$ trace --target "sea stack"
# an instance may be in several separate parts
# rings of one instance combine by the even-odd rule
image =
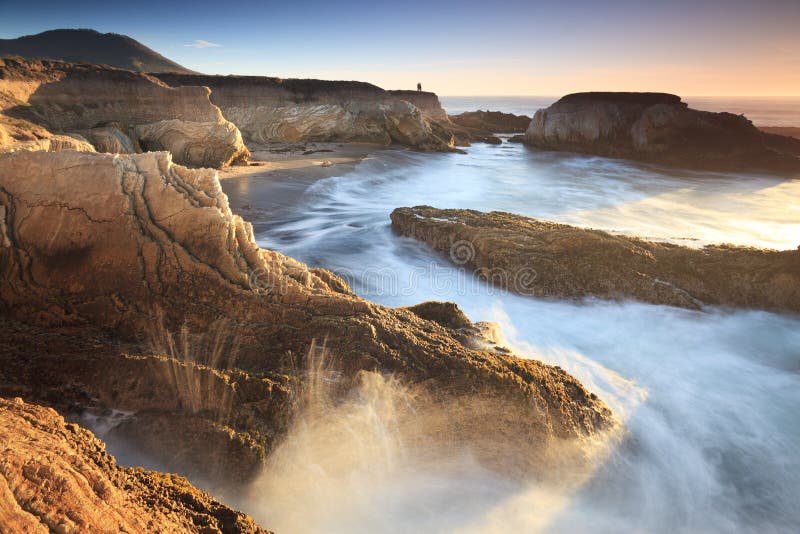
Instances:
[[[679,96],[662,93],[602,92],[568,94],[549,107],[536,112],[524,136],[524,143],[544,149],[571,151],[609,157],[633,159],[660,164],[702,169],[725,170],[765,170],[781,172],[794,172],[800,170],[800,140],[761,132],[744,116],[727,113],[716,113],[691,109]]]

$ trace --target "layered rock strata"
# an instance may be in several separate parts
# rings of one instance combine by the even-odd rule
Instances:
[[[743,116],[690,109],[678,96],[660,93],[576,93],[564,97],[550,107],[536,112],[524,137],[524,142],[540,148],[573,151],[611,157],[627,158],[662,164],[704,169],[727,170],[743,170],[748,169],[784,172],[800,172],[800,140],[762,132]]]
[[[146,74],[100,66],[15,58],[1,58],[0,63],[0,125],[4,132],[0,137],[6,151],[15,150],[17,142],[36,141],[52,138],[54,133],[80,133],[94,143],[100,151],[123,149],[129,152],[137,149],[170,151],[177,162],[193,166],[220,167],[245,160],[249,154],[236,127],[225,119],[220,111],[209,99],[210,89],[203,87],[185,87],[173,88]],[[113,125],[115,132],[108,131],[109,123]]]
[[[796,312],[800,311],[800,250],[779,251],[720,245],[696,249],[537,220],[502,212],[483,213],[470,210],[444,210],[424,207],[398,208],[391,214],[392,226],[401,234],[421,240],[436,250],[449,254],[453,261],[475,270],[489,282],[522,294],[540,297],[569,298],[595,297],[620,300],[631,299],[696,309],[706,305],[714,305]]]
[[[311,141],[367,142],[387,145],[393,143],[409,146],[420,150],[445,151],[450,149],[451,141],[427,121],[420,109],[403,99],[395,98],[389,92],[367,83],[357,82],[287,79],[253,76],[218,76],[167,74],[155,74],[158,78],[174,87],[201,85],[212,88],[211,98],[227,118],[237,125],[249,141],[260,143]]]

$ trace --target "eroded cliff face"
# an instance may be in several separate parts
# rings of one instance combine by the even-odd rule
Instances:
[[[800,311],[800,250],[779,251],[721,245],[696,249],[606,233],[602,231],[578,228],[501,212],[483,213],[471,210],[445,210],[422,206],[413,208],[398,208],[391,215],[393,227],[402,234],[419,239],[459,263],[475,270],[489,282],[524,295],[557,298],[597,297],[616,300],[631,299],[696,309],[704,305],[716,305],[796,312]]]
[[[144,470],[119,467],[105,451],[105,446],[88,431],[75,424],[68,423],[52,409],[23,402],[21,398],[9,399],[0,398],[0,533],[74,533],[83,532],[176,533],[183,532],[266,533],[252,519],[223,505],[194,487],[181,477]]]
[[[185,87],[173,88],[146,74],[93,65],[13,58],[2,58],[0,63],[0,126],[6,132],[1,150],[12,151],[20,148],[20,142],[35,141],[52,138],[54,133],[78,133],[95,144],[95,148],[102,151],[124,147],[126,151],[169,150],[177,162],[193,166],[219,167],[243,160],[249,155],[237,128],[223,117],[220,111],[209,99],[210,89],[203,87]],[[116,141],[109,143],[108,123],[114,123]]]
[[[660,93],[577,93],[564,97],[548,108],[536,112],[524,137],[524,142],[541,148],[581,152],[605,156],[635,159],[670,165],[725,170],[755,169],[794,172],[800,170],[800,141],[762,133],[747,118],[727,113],[714,113],[690,109],[678,96]]]
[[[385,144],[396,143],[422,150],[443,151],[450,149],[450,140],[442,137],[431,126],[417,107],[371,84],[356,82],[287,79],[252,76],[214,76],[171,74],[154,74],[170,86],[203,85],[212,89],[211,99],[222,111],[225,116],[239,127],[247,139],[256,143],[311,141],[363,142]]]
[[[323,345],[336,360],[342,392],[365,370],[390,373],[429,392],[428,405],[457,402],[459,409],[448,421],[450,430],[442,439],[485,442],[478,460],[519,473],[543,473],[553,464],[582,461],[578,445],[615,427],[615,420],[602,402],[561,369],[513,356],[489,343],[472,343],[477,333],[460,325],[430,321],[411,310],[382,308],[358,298],[333,274],[256,246],[250,225],[232,213],[213,170],[181,168],[165,152],[130,155],[28,152],[0,156],[0,276],[0,311],[15,321],[7,329],[0,357],[25,364],[5,365],[0,388],[91,409],[94,414],[116,409],[136,413],[110,432],[151,453],[168,468],[183,469],[191,465],[195,476],[229,488],[239,487],[281,435],[291,417],[292,385],[303,380],[302,365],[314,344]],[[26,335],[25,328],[46,328],[57,336]],[[32,338],[41,346],[31,351]],[[510,454],[496,455],[497,446]]]

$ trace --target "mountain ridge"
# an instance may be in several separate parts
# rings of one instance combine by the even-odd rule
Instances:
[[[91,29],[56,29],[10,39],[0,39],[0,55],[17,55],[27,58],[43,58],[66,61],[108,65],[125,69],[144,72],[177,72],[191,74],[196,73],[169,59],[127,35],[112,33],[104,33]]]

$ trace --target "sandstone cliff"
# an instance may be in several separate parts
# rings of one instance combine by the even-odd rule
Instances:
[[[429,207],[397,208],[391,215],[393,227],[402,234],[419,239],[439,251],[448,253],[455,262],[475,270],[489,282],[525,295],[541,297],[570,298],[597,297],[611,299],[631,299],[696,309],[703,305],[719,305],[796,312],[800,311],[800,250],[776,251],[721,245],[695,249],[541,221],[503,212],[484,213],[468,210],[442,210]]]
[[[96,144],[98,150],[114,150],[123,147],[127,150],[169,150],[177,162],[187,165],[217,167],[227,165],[245,159],[249,155],[237,128],[223,117],[219,109],[210,102],[208,89],[204,87],[171,88],[153,77],[140,73],[92,65],[12,58],[0,58],[0,128],[5,132],[0,137],[0,150],[10,151],[20,149],[20,142],[37,141],[53,137],[53,133],[78,133]],[[109,138],[108,123],[114,123],[113,141]]]
[[[562,370],[531,360],[519,359],[484,342],[485,350],[475,350],[471,330],[427,320],[414,311],[381,307],[358,298],[333,274],[256,246],[250,225],[232,213],[213,170],[192,170],[173,164],[167,152],[125,156],[71,152],[22,152],[0,156],[0,313],[14,320],[5,329],[0,372],[0,392],[29,396],[97,414],[114,409],[136,413],[109,432],[150,453],[166,466],[228,488],[240,488],[281,435],[292,413],[287,409],[301,364],[316,340],[337,359],[343,391],[364,370],[386,371],[430,391],[430,403],[458,402],[447,438],[462,442],[490,441],[479,459],[518,472],[542,472],[555,462],[572,461],[571,447],[616,425],[605,405]],[[27,328],[46,328],[51,335],[26,333]],[[496,455],[499,446],[510,454]]]
[[[524,142],[541,148],[573,151],[615,157],[635,159],[663,164],[705,169],[734,170],[750,169],[794,172],[800,170],[800,141],[761,132],[745,117],[726,113],[714,113],[690,109],[678,96],[659,93],[578,93],[566,96],[547,108],[536,112],[524,138]]]
[[[182,532],[265,533],[250,517],[226,507],[192,486],[182,477],[143,470],[119,467],[112,456],[106,454],[104,445],[89,432],[75,424],[68,424],[54,410],[26,403],[18,398],[12,400],[0,398],[0,534],[30,533],[77,533],[81,532],[176,533]]]
[[[445,151],[450,149],[450,139],[440,136],[441,132],[434,130],[417,107],[371,84],[358,82],[287,79],[253,76],[214,76],[171,74],[163,73],[154,75],[174,87],[201,85],[212,88],[211,99],[229,120],[238,126],[248,140],[259,143],[309,141],[363,142],[385,144],[396,143],[422,150]]]

